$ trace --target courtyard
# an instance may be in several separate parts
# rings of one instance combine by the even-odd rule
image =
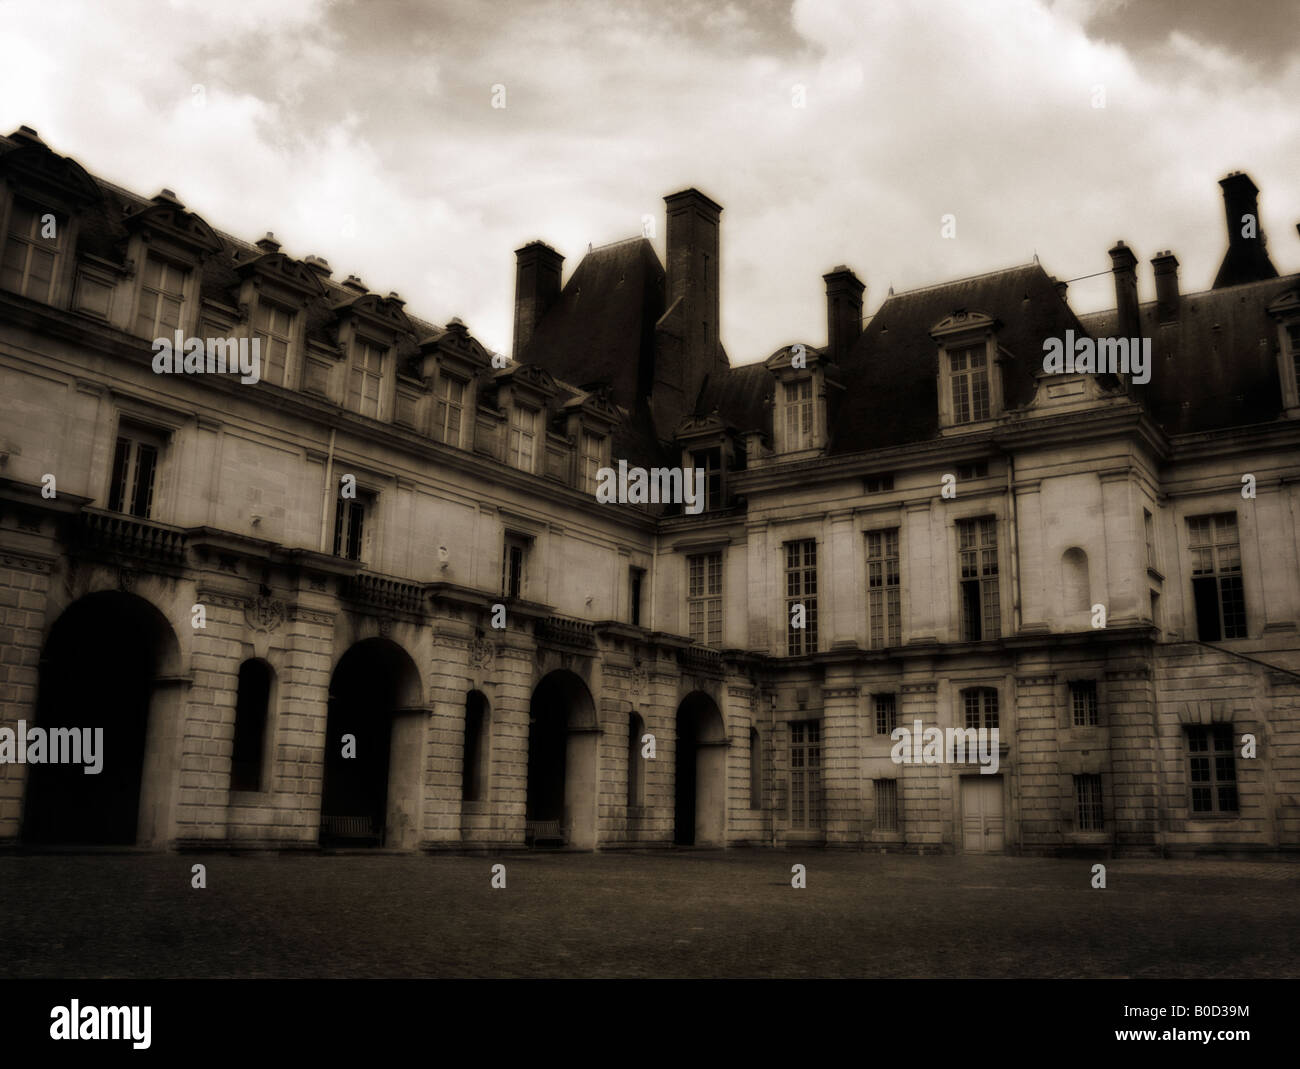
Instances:
[[[172,978],[183,977],[1012,977],[1223,978],[1300,976],[1300,864],[1273,861],[1107,859],[1105,890],[1091,888],[1094,860],[734,850],[642,853],[512,853],[493,856],[148,854],[124,852],[0,855],[0,977]],[[206,889],[190,887],[194,864],[206,865]],[[806,889],[792,888],[792,865],[806,866]],[[506,866],[504,889],[491,887],[495,864]]]

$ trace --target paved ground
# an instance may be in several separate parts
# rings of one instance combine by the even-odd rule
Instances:
[[[514,854],[500,857],[133,855],[0,855],[0,977],[518,977],[522,976],[667,977],[1300,977],[1300,863],[1107,860],[1107,890],[1090,888],[1092,860],[909,856],[785,851],[735,851],[662,854]],[[490,889],[492,864],[507,865],[507,889]],[[207,865],[207,890],[189,887],[194,863]],[[807,889],[790,887],[794,863],[807,865]]]

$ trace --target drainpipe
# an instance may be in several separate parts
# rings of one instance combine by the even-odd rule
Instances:
[[[328,505],[332,480],[332,468],[334,455],[336,435],[336,428],[331,428],[324,479],[321,528],[319,551],[323,554],[326,550],[326,542],[329,514]]]

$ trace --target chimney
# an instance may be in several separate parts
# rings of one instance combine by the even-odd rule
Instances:
[[[332,272],[332,270],[326,259],[315,255],[309,255],[304,259],[304,263],[311,269],[319,275],[325,278],[329,278]]]
[[[1171,251],[1165,250],[1152,259],[1155,280],[1158,322],[1162,324],[1175,321],[1178,315],[1180,297],[1178,278],[1178,261]]]
[[[1139,336],[1139,320],[1136,275],[1137,257],[1120,239],[1109,251],[1116,293],[1117,324],[1116,331],[1118,336],[1128,338]]]
[[[269,231],[255,243],[257,248],[265,254],[277,253],[281,247],[279,242],[275,238],[273,232]]]
[[[532,241],[515,252],[517,264],[514,327],[512,355],[514,360],[520,361],[538,323],[558,298],[561,291],[561,277],[564,258],[555,249],[540,241]]]
[[[1212,288],[1215,289],[1278,277],[1278,273],[1267,255],[1266,244],[1258,213],[1258,188],[1244,172],[1233,172],[1219,181],[1223,191],[1228,242],[1228,248]]]
[[[18,142],[38,145],[44,147],[44,143],[39,136],[36,130],[26,125],[21,125],[18,129],[9,135],[10,139]]]
[[[851,351],[861,334],[864,285],[847,265],[839,265],[823,276],[826,286],[828,330],[828,357],[833,362],[840,363]]]
[[[368,294],[369,290],[359,277],[355,275],[349,275],[342,284],[345,288],[362,295]]]
[[[682,417],[692,410],[709,375],[723,370],[719,337],[719,230],[721,207],[694,187],[665,197],[667,220],[665,298],[666,312],[657,334],[651,400],[657,432],[664,441],[671,437]]]

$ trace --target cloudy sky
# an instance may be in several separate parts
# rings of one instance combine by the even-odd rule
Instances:
[[[1107,248],[1121,237],[1139,254],[1142,299],[1154,295],[1148,260],[1165,247],[1179,256],[1184,291],[1208,288],[1226,245],[1219,177],[1245,169],[1261,188],[1261,222],[1280,272],[1300,270],[1300,46],[1293,0],[765,0],[755,2],[558,0],[510,4],[478,0],[113,0],[0,0],[0,129],[27,125],[93,172],[148,196],[167,186],[215,227],[251,240],[272,229],[291,255],[325,255],[339,279],[353,272],[376,292],[399,291],[412,312],[440,323],[458,315],[490,349],[510,351],[514,248],[540,237],[566,255],[566,279],[588,247],[639,234],[648,214],[663,256],[663,195],[694,185],[722,204],[723,340],[735,364],[761,359],[788,341],[825,342],[823,273],[843,261],[867,283],[868,312],[888,293],[1026,262],[1036,254],[1048,272],[1068,279],[1108,270]],[[1075,281],[1070,299],[1080,313],[1113,304],[1109,278]],[[941,237],[942,216],[956,216],[956,239]],[[506,107],[491,106],[501,85]]]

